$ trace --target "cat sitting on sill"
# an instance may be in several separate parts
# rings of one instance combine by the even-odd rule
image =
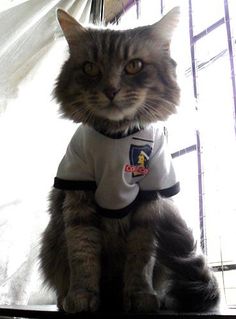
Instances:
[[[50,196],[50,221],[43,235],[40,255],[41,267],[47,285],[55,290],[59,309],[72,313],[85,311],[110,310],[120,310],[140,312],[155,312],[162,308],[180,311],[200,311],[209,310],[216,305],[219,299],[219,293],[216,279],[208,267],[204,256],[197,254],[193,235],[170,198],[179,191],[179,186],[168,150],[162,122],[175,112],[179,101],[179,88],[176,82],[176,64],[170,56],[170,45],[172,34],[178,22],[179,16],[179,8],[175,8],[158,22],[152,25],[123,31],[89,28],[84,28],[72,17],[62,10],[58,9],[58,20],[69,46],[69,58],[63,66],[55,87],[55,96],[65,117],[81,124],[69,143],[66,153],[60,164]]]

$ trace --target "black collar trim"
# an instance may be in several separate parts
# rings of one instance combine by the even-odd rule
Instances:
[[[115,139],[119,139],[124,138],[131,135],[136,133],[140,131],[141,130],[143,129],[141,128],[136,128],[138,127],[131,129],[125,134],[121,132],[116,133],[112,134],[110,134],[106,132],[102,131],[104,130],[99,130],[95,129],[96,131],[105,136],[109,138]]]

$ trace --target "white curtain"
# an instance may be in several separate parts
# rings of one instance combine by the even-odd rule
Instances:
[[[55,13],[56,8],[60,7],[65,9],[85,23],[89,16],[87,13],[90,6],[90,1],[82,0],[42,0],[38,1],[30,0],[0,13],[0,64],[0,87],[1,107],[5,106],[8,98],[17,95],[17,86],[19,82],[43,56],[54,43],[55,35],[59,33],[58,26],[56,22]]]
[[[54,302],[53,296],[41,288],[41,279],[38,269],[38,252],[40,235],[48,223],[47,206],[47,195],[53,182],[58,163],[75,128],[74,124],[58,118],[56,105],[51,95],[56,77],[64,60],[67,56],[67,46],[56,20],[56,8],[62,8],[66,10],[83,23],[88,23],[91,4],[91,0],[37,0],[19,1],[6,1],[0,4],[0,195],[0,304],[38,304]],[[6,2],[10,6],[6,9]]]

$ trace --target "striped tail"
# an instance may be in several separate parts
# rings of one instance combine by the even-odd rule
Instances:
[[[219,291],[217,282],[212,272],[208,266],[205,257],[196,253],[196,244],[191,231],[171,203],[166,202],[159,214],[159,218],[156,227],[156,233],[158,244],[158,249],[157,254],[159,262],[170,270],[170,284],[168,285],[166,299],[166,307],[179,311],[209,311],[214,309],[219,302]]]

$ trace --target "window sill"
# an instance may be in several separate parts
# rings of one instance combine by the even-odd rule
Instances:
[[[166,312],[162,311],[157,313],[142,314],[128,313],[93,313],[91,314],[87,313],[83,313],[75,315],[66,314],[57,310],[56,306],[52,305],[28,306],[20,306],[0,306],[0,318],[5,317],[38,318],[46,318],[51,319],[58,318],[64,318],[68,319],[77,317],[82,319],[85,318],[112,318],[117,319],[121,318],[130,319],[128,318],[136,319],[151,318],[166,319],[179,317],[188,319],[187,318],[196,319],[202,316],[206,319],[210,318],[211,319],[218,318],[216,319],[232,318],[236,318],[236,309],[225,310],[219,313],[174,313]]]

